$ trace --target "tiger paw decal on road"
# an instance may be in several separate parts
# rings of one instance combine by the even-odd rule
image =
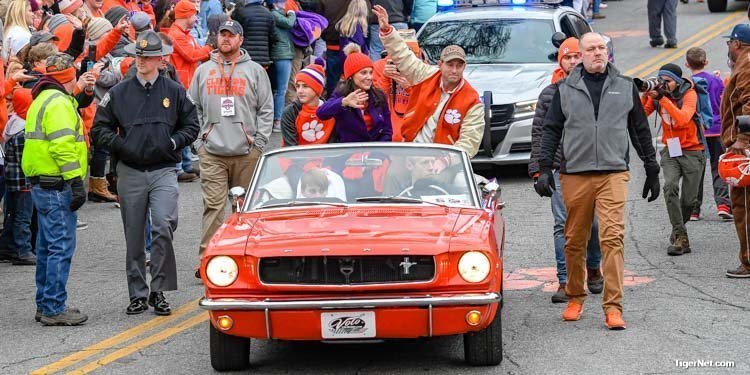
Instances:
[[[549,267],[545,268],[532,268],[518,269],[504,275],[504,290],[518,290],[536,288],[543,285],[543,291],[548,292],[556,292],[558,287],[557,272],[556,267]],[[649,277],[637,276],[633,271],[624,270],[624,286],[634,286],[651,282],[655,279]]]
[[[303,139],[309,142],[314,142],[320,139],[324,136],[325,132],[322,131],[323,127],[322,123],[317,122],[317,120],[313,120],[313,121],[303,124],[302,131],[301,135]]]
[[[453,125],[461,122],[461,114],[455,109],[448,109],[445,114],[444,117],[446,123]]]

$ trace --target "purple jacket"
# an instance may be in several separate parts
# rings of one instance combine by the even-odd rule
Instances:
[[[372,129],[368,132],[361,110],[341,105],[343,98],[339,93],[335,92],[332,97],[320,106],[317,110],[316,114],[322,120],[335,119],[334,133],[337,135],[338,141],[342,143],[380,141],[389,143],[392,139],[392,128],[390,111],[386,101],[379,107],[373,107],[373,95],[371,89],[369,104],[367,110],[372,118],[373,124]]]
[[[721,136],[721,124],[720,111],[721,99],[724,89],[724,85],[721,79],[707,72],[704,71],[694,75],[705,79],[708,84],[709,97],[713,114],[713,123],[712,127],[705,131],[705,136],[710,137]]]
[[[340,52],[340,57],[342,64],[346,60],[346,56],[344,52],[344,48],[350,43],[354,43],[360,46],[362,54],[369,55],[369,50],[367,41],[361,26],[357,23],[355,32],[352,37],[340,36],[339,40]]]

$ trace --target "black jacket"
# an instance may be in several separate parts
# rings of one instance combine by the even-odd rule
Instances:
[[[248,53],[253,61],[263,66],[268,66],[273,62],[271,59],[271,47],[275,25],[273,17],[269,10],[259,3],[252,3],[236,9],[232,15],[233,19],[241,24],[243,28],[244,40],[242,46]]]
[[[159,76],[152,87],[148,90],[135,78],[127,79],[116,85],[107,93],[99,104],[90,137],[96,148],[109,149],[116,158],[132,168],[143,170],[153,170],[173,166],[181,160],[181,149],[195,141],[200,128],[196,108],[187,97],[185,89],[175,81]]]
[[[380,5],[388,12],[389,18],[389,23],[406,23],[408,17],[410,17],[413,7],[413,0],[370,0],[372,5],[371,8],[376,5]],[[369,23],[372,25],[378,24],[377,18],[371,12],[369,19]]]
[[[542,90],[539,96],[532,124],[531,148],[530,159],[528,165],[528,173],[530,177],[539,172],[539,159],[541,152],[541,147],[542,131],[546,114],[557,88],[557,84],[550,84]],[[563,148],[559,147],[554,159],[553,166],[554,170],[559,168]]]
[[[320,0],[319,7],[319,13],[327,19],[329,25],[322,31],[321,38],[329,45],[333,45],[338,46],[339,44],[340,33],[335,28],[336,24],[346,13],[346,11],[351,0]]]

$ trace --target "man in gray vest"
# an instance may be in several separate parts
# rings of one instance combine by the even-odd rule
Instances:
[[[565,255],[568,274],[566,293],[569,298],[568,306],[561,316],[568,322],[580,319],[586,294],[585,289],[586,245],[590,235],[592,220],[595,212],[599,221],[604,283],[603,308],[608,329],[625,329],[622,311],[624,260],[624,219],[629,173],[629,137],[639,157],[643,160],[647,176],[642,196],[650,202],[659,196],[659,167],[651,140],[652,136],[641,103],[638,91],[631,78],[623,76],[607,59],[608,53],[605,41],[600,34],[587,33],[581,39],[582,64],[575,68],[566,79],[560,81],[545,118],[539,162],[540,174],[537,183],[537,191],[542,196],[551,196],[555,188],[552,167],[558,146],[562,143],[562,159],[560,163],[560,180],[564,202],[567,210]]]

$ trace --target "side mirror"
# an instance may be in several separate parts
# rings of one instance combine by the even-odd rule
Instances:
[[[567,38],[567,37],[564,33],[560,32],[556,32],[552,35],[551,40],[554,47],[559,49],[562,44]]]
[[[235,212],[239,212],[244,204],[244,197],[246,193],[245,189],[240,186],[236,186],[229,189],[229,200],[235,204]]]

